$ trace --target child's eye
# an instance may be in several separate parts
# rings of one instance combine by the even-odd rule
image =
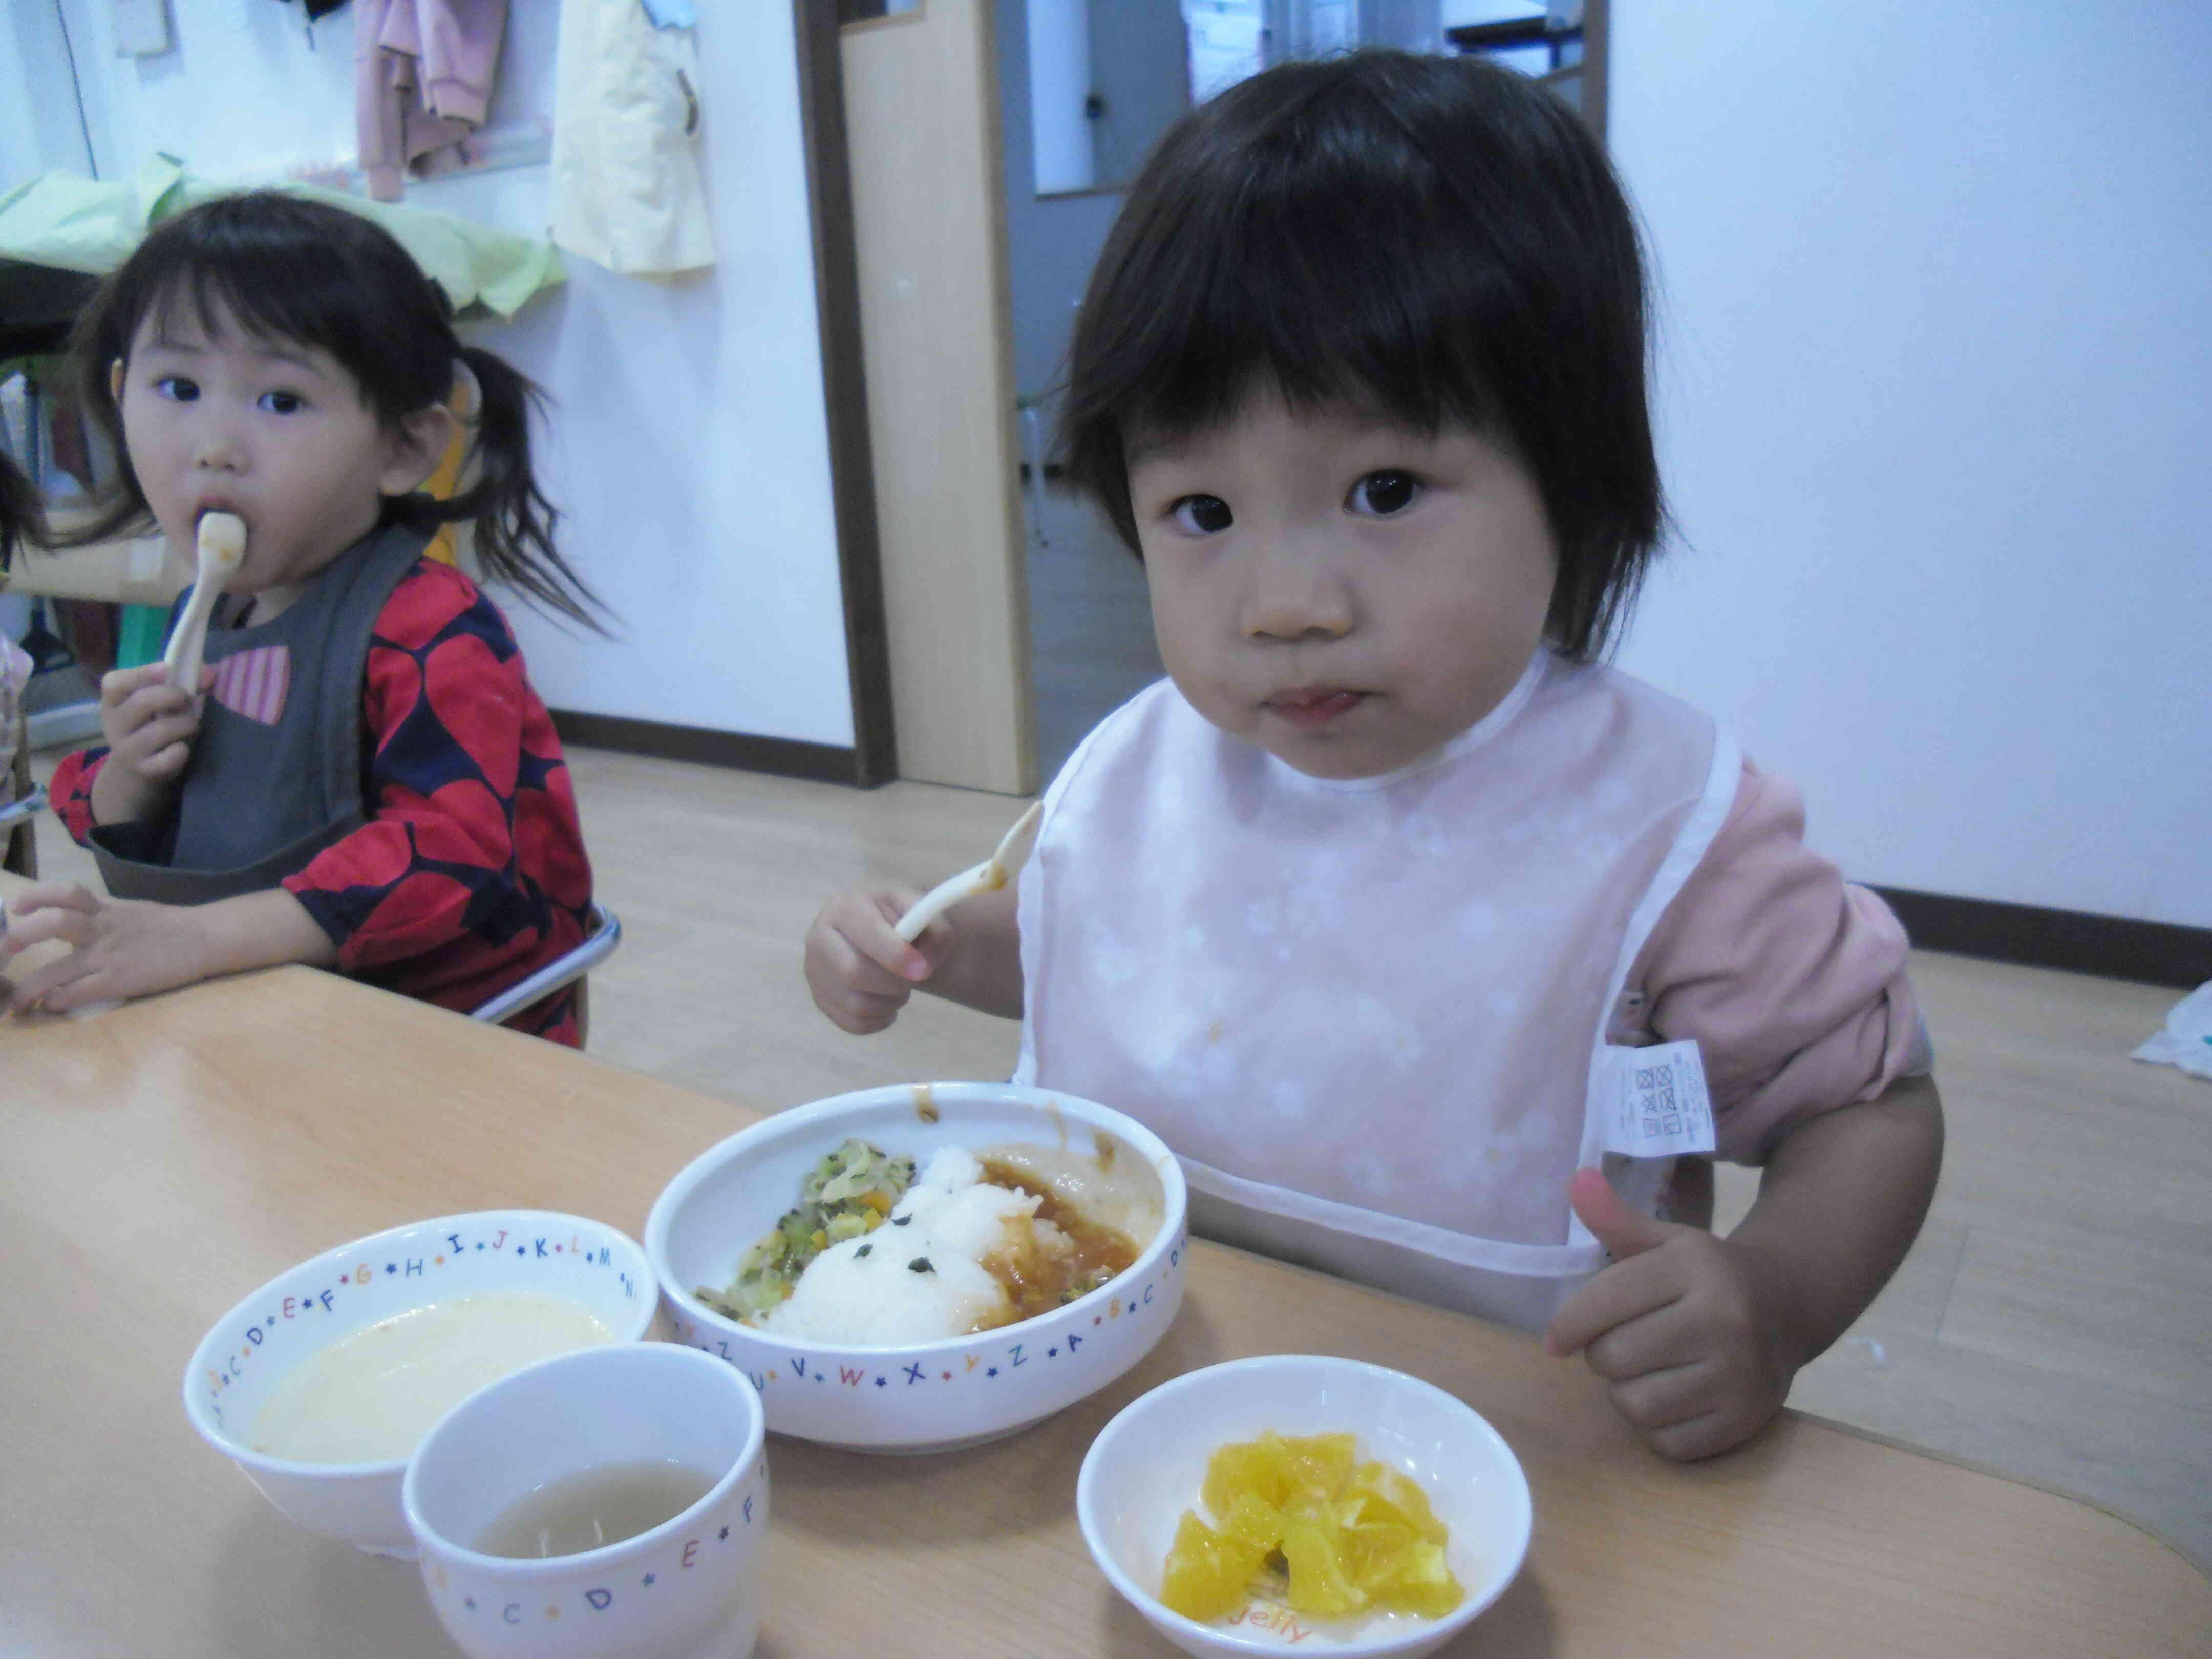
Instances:
[[[258,400],[258,404],[263,410],[280,415],[287,415],[299,411],[306,406],[306,400],[299,394],[287,391],[273,391],[264,393]]]
[[[1185,496],[1174,502],[1170,513],[1179,527],[1192,534],[1210,535],[1226,530],[1235,520],[1228,503],[1216,496],[1200,494]]]
[[[183,377],[167,376],[157,379],[152,385],[157,395],[182,404],[196,401],[200,392],[196,382]]]
[[[1396,470],[1384,470],[1367,474],[1355,483],[1346,499],[1346,507],[1354,513],[1370,516],[1388,517],[1402,512],[1417,500],[1424,487],[1411,473]]]

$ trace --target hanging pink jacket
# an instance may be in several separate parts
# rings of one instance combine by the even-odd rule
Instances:
[[[483,125],[489,105],[507,13],[507,0],[356,0],[356,71],[359,160],[372,198],[396,201],[403,193],[406,170],[423,178],[450,170],[461,161],[455,147]]]

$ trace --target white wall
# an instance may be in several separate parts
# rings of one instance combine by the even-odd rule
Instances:
[[[2212,11],[2192,0],[2150,0],[2115,11],[2048,0],[2006,7],[1930,7],[1895,0],[1753,8],[1641,0],[1613,9],[1610,137],[1657,254],[1662,458],[1683,538],[1650,592],[1625,665],[1717,712],[1759,759],[1804,785],[1814,841],[1861,878],[1912,888],[2200,926],[2212,925]]]
[[[1540,15],[1547,10],[1543,0],[1443,0],[1439,8],[1441,27],[1446,27]]]
[[[88,166],[83,125],[67,79],[67,44],[60,19],[51,4],[37,4],[29,0],[9,0],[0,9],[0,191],[35,173],[63,166],[82,171]]]
[[[575,637],[509,604],[539,689],[555,707],[842,745],[853,740],[830,483],[794,41],[788,5],[749,4],[700,8],[704,146],[720,263],[707,272],[665,283],[616,277],[571,255],[568,283],[532,302],[512,325],[472,331],[544,384],[556,404],[539,469],[549,493],[566,512],[562,548],[617,614],[619,641]],[[153,148],[184,155],[197,171],[217,177],[266,177],[295,162],[326,163],[354,150],[351,12],[318,25],[312,51],[300,9],[251,0],[170,0],[177,48],[143,61],[113,57],[104,4],[65,0],[100,173],[123,177]],[[540,166],[410,186],[409,201],[534,235],[544,234],[549,168]],[[491,125],[550,114],[558,6],[551,0],[515,4]],[[52,66],[21,53],[20,74],[42,104],[67,92]],[[28,171],[0,121],[0,188]]]

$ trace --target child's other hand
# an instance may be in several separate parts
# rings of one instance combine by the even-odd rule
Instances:
[[[1750,1255],[1699,1228],[1660,1221],[1631,1209],[1597,1170],[1583,1169],[1571,1178],[1569,1199],[1577,1215],[1615,1259],[1562,1306],[1546,1336],[1546,1347],[1557,1357],[1583,1352],[1592,1370],[1607,1380],[1613,1405],[1654,1450],[1679,1462],[1705,1457],[1731,1449],[1765,1427],[1784,1404],[1798,1363],[1784,1353],[1784,1338],[1765,1312],[1760,1279]]]
[[[951,928],[944,919],[933,923],[911,945],[901,939],[894,930],[896,921],[921,896],[918,890],[902,886],[851,889],[826,902],[808,929],[805,951],[805,974],[815,1003],[831,1021],[849,1033],[867,1035],[889,1028],[912,994],[915,984],[928,978],[944,961],[954,939]]]
[[[131,821],[147,816],[175,786],[191,759],[191,743],[201,726],[199,698],[168,684],[166,666],[159,662],[109,672],[101,682],[100,708],[101,728],[112,754],[94,781],[94,817],[102,823]],[[212,686],[216,671],[203,667],[201,691]]]
[[[0,943],[0,965],[34,945],[59,939],[74,948],[29,974],[15,987],[18,1006],[60,1013],[88,1003],[144,995],[195,981],[209,974],[203,939],[192,908],[137,901],[104,899],[76,884],[47,884],[25,890],[10,908],[14,920]]]

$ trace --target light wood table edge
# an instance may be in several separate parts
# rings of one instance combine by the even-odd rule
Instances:
[[[2212,1564],[2203,1561],[2152,1523],[2117,1509],[2094,1495],[2027,1477],[1992,1463],[1868,1428],[1815,1412],[1785,1406],[1786,1414],[1890,1449],[1914,1455],[2090,1509],[2135,1530],[2172,1553],[2209,1583],[2212,1583]]]

